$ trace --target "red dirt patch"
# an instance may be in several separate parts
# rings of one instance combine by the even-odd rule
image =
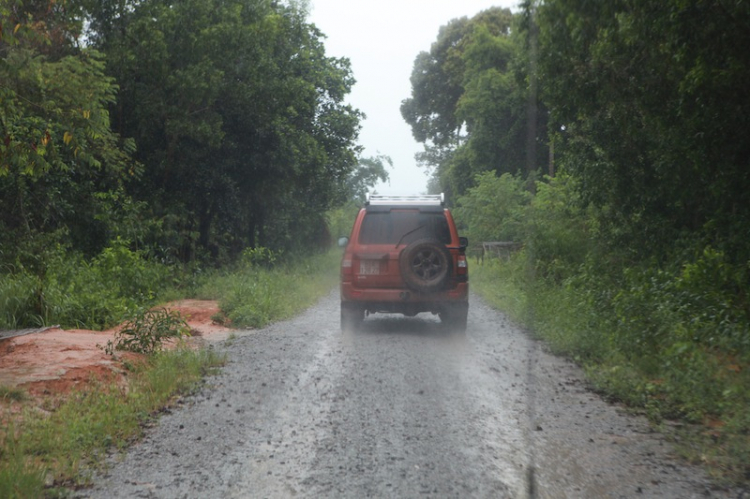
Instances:
[[[67,393],[73,389],[84,386],[93,380],[108,382],[123,380],[124,375],[123,360],[136,360],[137,354],[118,352],[115,357],[106,354],[102,348],[113,338],[117,328],[103,331],[49,329],[42,332],[0,340],[0,386],[24,388],[31,396],[47,396]],[[216,301],[182,300],[165,305],[168,310],[177,311],[183,316],[191,329],[192,341],[219,339],[227,337],[231,330],[224,326],[214,323],[211,318],[220,312]]]

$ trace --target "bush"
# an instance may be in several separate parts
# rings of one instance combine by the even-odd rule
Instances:
[[[472,272],[473,288],[546,341],[556,351],[580,362],[596,387],[607,395],[644,411],[654,421],[672,417],[696,424],[711,422],[710,439],[698,434],[700,451],[736,479],[748,471],[750,419],[746,416],[750,401],[750,306],[747,290],[750,265],[737,265],[721,251],[702,243],[698,237],[675,242],[670,254],[661,253],[659,258],[639,259],[650,252],[616,245],[617,237],[599,232],[599,213],[593,208],[582,208],[571,179],[560,177],[537,183],[537,191],[527,204],[515,203],[512,209],[501,209],[492,223],[494,234],[501,234],[500,226],[523,236],[524,249],[507,260],[486,260],[481,272]],[[468,199],[462,198],[462,216],[482,235],[481,225],[473,221],[490,205],[499,205],[488,200],[507,189],[489,174],[479,181],[497,187],[486,192],[486,204],[479,203],[481,190],[472,190]]]
[[[122,350],[140,353],[151,354],[161,350],[165,340],[183,338],[189,331],[188,325],[178,312],[169,311],[165,308],[153,310],[139,310],[126,321],[121,330],[116,333],[114,342],[110,341],[105,348],[106,353],[113,354],[115,350]]]
[[[280,261],[283,254],[282,250],[276,251],[263,247],[259,247],[255,248],[246,248],[242,253],[240,260],[240,266],[247,268],[259,267],[271,268],[279,261]]]
[[[40,300],[38,279],[26,272],[22,271],[0,276],[0,329],[17,329],[25,327],[44,325],[44,319],[40,313]]]
[[[117,323],[131,310],[154,301],[157,295],[169,285],[172,268],[149,261],[139,252],[129,249],[127,241],[116,239],[99,255],[88,263],[81,255],[59,245],[47,247],[34,265],[19,264],[6,267],[7,272],[0,280],[0,327],[7,328],[39,327],[44,325],[59,324],[64,327],[76,327],[92,329],[102,329]]]
[[[553,178],[546,177],[541,181],[536,183],[536,192],[530,205],[526,221],[526,244],[536,272],[540,278],[552,279],[561,286],[568,277],[577,275],[581,266],[585,264],[592,247],[592,232],[593,218],[588,210],[583,209],[576,193],[576,185],[571,177],[560,176]]]
[[[467,194],[459,198],[457,207],[454,211],[457,222],[463,229],[463,233],[472,241],[479,243],[483,241],[513,241],[520,242],[525,240],[525,225],[526,209],[531,199],[531,195],[526,189],[526,182],[522,177],[507,174],[497,177],[495,172],[486,172],[475,176],[476,186],[467,190]]]
[[[330,232],[335,241],[331,241],[335,244],[340,237],[349,237],[352,230],[355,219],[359,211],[360,207],[354,203],[351,202],[338,209],[332,210],[327,213],[327,220]]]
[[[310,305],[323,294],[329,292],[338,283],[338,267],[341,256],[340,251],[333,250],[325,254],[299,257],[287,255],[285,264],[270,268],[254,266],[246,266],[234,273],[215,277],[207,282],[198,294],[219,298],[221,309],[235,327],[262,327],[273,321],[286,318]]]

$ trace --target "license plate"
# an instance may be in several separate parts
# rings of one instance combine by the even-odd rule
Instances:
[[[360,274],[365,275],[375,275],[380,274],[380,260],[361,260],[360,263]]]

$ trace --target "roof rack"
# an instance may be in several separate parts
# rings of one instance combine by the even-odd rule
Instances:
[[[436,195],[393,196],[385,195],[372,195],[367,193],[365,205],[400,205],[423,206],[444,206],[445,202],[445,198],[443,193]]]

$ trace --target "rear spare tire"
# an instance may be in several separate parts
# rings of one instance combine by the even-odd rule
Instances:
[[[399,259],[399,264],[402,278],[407,286],[416,291],[426,293],[435,292],[443,288],[452,271],[452,261],[450,253],[442,243],[434,239],[420,239],[409,244],[402,252]]]

